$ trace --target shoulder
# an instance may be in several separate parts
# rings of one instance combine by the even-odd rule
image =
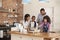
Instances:
[[[39,14],[38,13],[38,17],[41,17],[43,15]]]

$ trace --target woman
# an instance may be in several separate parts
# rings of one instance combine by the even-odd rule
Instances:
[[[28,14],[27,13],[24,17],[24,19],[23,23],[24,29],[28,30],[30,21],[30,15]]]

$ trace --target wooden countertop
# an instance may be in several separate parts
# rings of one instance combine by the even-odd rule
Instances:
[[[34,33],[36,34],[30,33],[25,34],[15,31],[11,31],[7,33],[13,34],[24,35],[24,36],[35,37],[46,38],[60,38],[60,33]]]

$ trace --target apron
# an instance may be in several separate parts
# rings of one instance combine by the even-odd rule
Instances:
[[[44,24],[43,27],[43,32],[48,32],[48,23],[46,24]]]

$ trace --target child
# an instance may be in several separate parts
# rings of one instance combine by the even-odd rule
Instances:
[[[51,22],[49,16],[44,16],[43,20],[41,25],[40,25],[43,31],[44,32],[48,32],[50,25]]]
[[[24,16],[24,20],[23,23],[24,29],[28,29],[29,25],[30,20],[29,22],[30,19],[30,16],[31,15],[27,14]]]
[[[34,16],[32,16],[32,19],[30,23],[30,30],[35,30],[33,29],[37,27],[37,24],[35,20],[36,17]]]

